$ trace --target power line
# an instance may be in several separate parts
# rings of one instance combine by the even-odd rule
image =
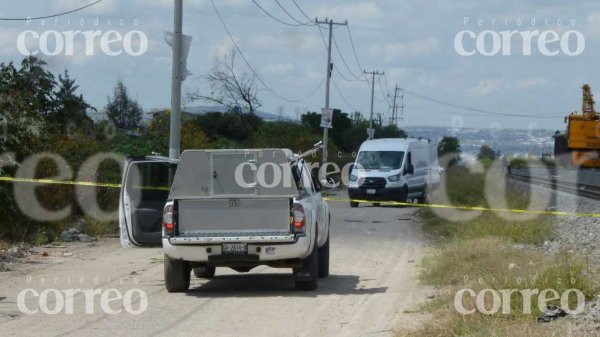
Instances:
[[[342,74],[338,69],[337,67],[333,66],[333,70],[345,81],[350,82],[350,83],[355,82],[355,80],[349,79]],[[317,25],[317,26],[319,30],[322,41],[324,46],[327,51],[328,48],[327,43],[324,36],[321,28],[320,25]],[[333,62],[334,64],[336,63],[334,62]]]
[[[211,0],[212,6],[216,14],[224,29],[228,35],[232,43],[244,61],[247,66],[250,70],[256,77],[261,84],[269,91],[274,95],[279,98],[287,102],[292,103],[297,103],[307,99],[313,96],[318,90],[322,84],[322,81],[315,91],[305,98],[296,100],[297,99],[293,99],[287,98],[279,94],[267,84],[262,78],[254,69],[244,55],[227,26],[213,0]]]
[[[64,12],[50,15],[37,17],[15,18],[0,18],[0,20],[5,21],[22,21],[35,20],[51,18],[65,15],[73,13],[85,9],[103,1],[104,0],[98,0],[94,2],[84,6],[77,8],[76,9]]]
[[[403,88],[402,89],[404,92],[421,99],[442,105],[448,106],[462,110],[464,110],[481,113],[489,115],[493,115],[511,117],[525,117],[523,118],[532,117],[547,117],[549,116],[546,114],[525,115],[504,113],[497,112],[465,106],[443,101],[419,94]]]
[[[312,20],[301,7],[302,6],[299,6],[297,2],[295,1],[297,0],[292,0],[292,1],[294,4],[302,14],[303,16],[307,18],[307,19],[312,21]]]
[[[274,16],[261,6],[256,0],[252,0],[253,3],[262,11],[268,16],[272,19],[282,24],[289,26],[294,26],[296,27],[301,26],[305,26],[305,24],[295,23],[289,23],[282,20]]]
[[[365,80],[360,78],[354,74],[348,65],[338,45],[334,34],[333,38],[334,44],[343,63],[348,71],[351,75],[353,77],[357,80],[360,81],[365,81]]]
[[[442,113],[440,114],[453,115],[462,115],[484,117],[490,117],[489,114],[476,113],[472,113],[461,111],[455,111],[455,112],[443,110],[438,110],[424,109],[419,106],[415,106],[410,105],[404,106],[415,110],[427,113],[437,114]],[[543,119],[554,119],[558,117],[563,117],[556,115],[557,116],[545,115],[513,115],[509,116],[502,116],[500,117],[517,118],[522,118]]]
[[[351,108],[355,111],[361,111],[361,110],[356,108],[353,104],[349,103],[349,102],[341,92],[341,91],[337,85],[337,83],[332,78],[332,82],[333,84],[335,89],[339,96],[342,100],[344,102]]]
[[[275,0],[276,3],[281,10],[288,16],[293,20],[299,24],[302,25],[310,26],[315,25],[310,18],[308,22],[302,22],[297,19],[287,11],[283,5],[278,1],[280,0]]]
[[[354,56],[355,59],[358,66],[361,71],[364,69],[361,65],[359,59],[357,55],[356,48],[348,25],[346,26],[349,37],[351,44]],[[368,77],[363,73],[364,78],[368,81]]]

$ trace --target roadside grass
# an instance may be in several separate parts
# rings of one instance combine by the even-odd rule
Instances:
[[[423,220],[423,228],[436,242],[435,251],[421,262],[421,283],[436,287],[438,294],[434,299],[422,304],[417,311],[431,314],[434,321],[415,331],[399,331],[397,336],[468,336],[472,337],[495,336],[571,336],[563,319],[547,324],[535,322],[542,312],[538,305],[538,294],[528,295],[527,291],[552,289],[560,294],[569,289],[576,289],[582,292],[586,300],[596,296],[599,290],[595,267],[588,265],[587,260],[573,252],[562,251],[555,254],[546,253],[538,247],[555,237],[555,220],[553,216],[537,215],[526,220],[518,220],[508,212],[504,217],[496,212],[483,212],[472,220],[450,221],[445,218],[444,209],[435,211],[429,208],[422,208],[417,213]],[[464,167],[452,167],[444,177],[448,192],[448,198],[453,205],[468,206],[494,207],[484,197],[484,174],[472,174]],[[468,315],[461,314],[455,307],[455,294],[462,289],[470,289],[476,294],[485,289],[502,290],[516,290],[501,300],[508,313],[502,313],[504,307],[494,314],[484,314],[478,310]],[[509,206],[516,209],[525,209],[529,203],[529,193],[507,184],[505,197]],[[475,298],[465,294],[460,300],[466,310],[477,308]],[[485,308],[490,309],[494,305],[492,294],[488,292],[483,301]],[[577,302],[576,296],[572,293],[568,300],[569,308],[575,310]],[[547,304],[561,306],[560,299],[547,301]]]

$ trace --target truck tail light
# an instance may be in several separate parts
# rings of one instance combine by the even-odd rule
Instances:
[[[302,205],[298,203],[294,203],[292,209],[292,214],[291,218],[292,226],[292,231],[295,233],[304,233],[305,231],[306,222],[305,219],[306,217],[304,209]]]
[[[168,203],[165,207],[163,213],[163,233],[165,236],[172,235],[174,234],[175,230],[174,204],[172,203]]]

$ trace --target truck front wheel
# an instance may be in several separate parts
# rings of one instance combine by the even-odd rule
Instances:
[[[308,291],[317,289],[318,283],[318,276],[319,270],[318,265],[319,255],[318,257],[319,248],[315,237],[314,247],[310,255],[303,261],[303,266],[299,268],[294,268],[295,286],[297,290]]]
[[[166,254],[164,257],[164,273],[165,285],[168,292],[183,292],[189,289],[190,283],[191,266],[188,261],[176,260],[170,259]]]

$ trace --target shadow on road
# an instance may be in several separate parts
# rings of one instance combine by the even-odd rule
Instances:
[[[319,286],[317,290],[313,291],[297,291],[294,286],[293,276],[290,274],[242,274],[238,275],[224,275],[213,278],[198,286],[193,285],[187,293],[188,296],[196,296],[206,298],[217,297],[255,297],[280,296],[313,297],[319,295],[359,295],[368,294],[385,293],[388,287],[375,287],[371,288],[361,287],[357,288],[359,281],[359,277],[354,275],[332,275],[323,279],[319,279]]]

